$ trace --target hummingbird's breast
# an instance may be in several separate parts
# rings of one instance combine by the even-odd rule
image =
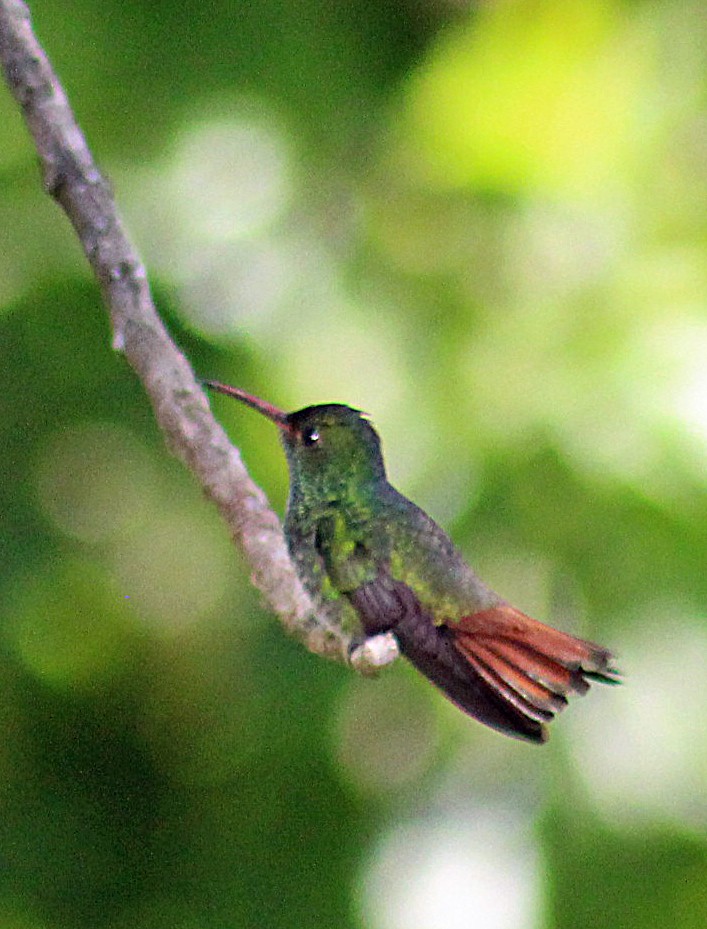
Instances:
[[[356,634],[361,627],[356,611],[337,582],[340,574],[327,560],[322,549],[322,528],[331,524],[332,518],[341,516],[343,511],[335,501],[328,500],[321,494],[310,496],[299,492],[299,488],[291,488],[284,527],[289,552],[300,579],[310,595],[318,606],[317,613],[334,626],[350,634]]]

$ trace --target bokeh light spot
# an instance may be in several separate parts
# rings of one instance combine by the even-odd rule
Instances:
[[[346,691],[336,720],[335,736],[336,750],[341,769],[351,781],[364,790],[386,793],[396,790],[421,778],[433,763],[439,739],[433,696],[421,682],[406,674],[391,672],[375,680],[355,679]]]
[[[215,242],[234,241],[261,231],[274,221],[287,204],[291,190],[289,155],[283,138],[271,116],[254,112],[227,116],[213,121],[189,126],[178,144],[171,169],[167,176],[169,202],[185,211],[179,227],[189,229],[192,239]]]
[[[109,575],[95,563],[75,559],[58,561],[19,586],[16,596],[10,595],[9,619],[4,630],[4,636],[12,650],[27,669],[43,682],[62,689],[90,688],[112,678],[122,671],[136,633],[137,626],[126,603]]]
[[[477,806],[461,811],[457,810],[395,827],[385,838],[372,858],[364,883],[363,910],[367,929],[469,929],[472,925],[490,929],[530,929],[538,924],[540,868],[538,852],[527,821],[516,810]]]
[[[445,188],[468,185],[497,190],[545,189],[597,194],[614,185],[617,172],[630,166],[641,127],[636,121],[636,102],[641,84],[650,80],[653,48],[645,34],[640,41],[625,41],[621,48],[622,68],[615,68],[616,42],[622,25],[611,4],[576,0],[546,0],[530,5],[521,3],[487,4],[474,19],[446,32],[409,83],[406,101],[406,137],[401,158],[430,185]]]
[[[212,615],[224,601],[229,590],[234,554],[227,535],[219,524],[209,519],[212,514],[196,504],[193,513],[188,506],[175,503],[172,508],[153,518],[148,525],[132,536],[129,544],[122,545],[114,551],[112,560],[122,591],[130,597],[129,602],[154,631],[175,633]]]
[[[115,541],[135,531],[156,506],[155,498],[159,493],[159,475],[149,451],[128,429],[112,424],[95,423],[66,428],[52,436],[40,455],[35,475],[38,502],[42,510],[62,532],[81,541],[90,543]]]
[[[615,647],[626,673],[625,687],[618,689],[593,688],[591,717],[580,712],[566,715],[567,730],[571,736],[575,764],[598,807],[612,823],[648,820],[678,823],[703,835],[707,822],[707,742],[704,736],[704,721],[707,717],[707,690],[703,684],[707,662],[707,634],[704,627],[677,615],[674,603],[668,603],[662,611],[655,605],[653,617],[642,616],[640,626]],[[597,726],[598,717],[606,721]]]

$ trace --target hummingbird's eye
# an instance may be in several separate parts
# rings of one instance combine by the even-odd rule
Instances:
[[[303,444],[307,447],[311,447],[317,444],[320,439],[320,434],[318,430],[312,427],[303,432],[302,437]]]

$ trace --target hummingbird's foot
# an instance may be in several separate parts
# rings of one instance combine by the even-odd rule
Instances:
[[[353,638],[349,650],[349,661],[353,668],[358,672],[364,675],[372,676],[381,668],[393,662],[399,654],[398,642],[392,632],[387,632],[370,637],[361,639],[357,637]]]

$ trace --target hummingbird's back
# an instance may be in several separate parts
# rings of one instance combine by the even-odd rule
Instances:
[[[431,517],[387,483],[381,490],[380,524],[379,531],[387,537],[390,556],[390,572],[394,578],[407,584],[416,594],[425,609],[432,613],[436,621],[457,620],[462,616],[498,605],[503,600],[479,579],[466,562],[447,534]]]

